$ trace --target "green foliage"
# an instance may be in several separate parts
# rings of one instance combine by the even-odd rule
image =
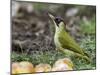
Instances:
[[[13,51],[11,58],[12,56],[12,62],[18,61],[17,62],[23,61],[27,61],[31,62],[35,65],[42,63],[47,63],[51,65],[53,65],[55,62],[56,61],[61,58],[62,58],[66,57],[61,53],[55,50],[53,51],[45,51],[47,52],[39,51],[41,52],[37,51],[33,52],[34,53],[29,55],[24,53],[22,54],[18,54],[14,52]]]
[[[87,34],[95,34],[96,30],[95,31],[96,27],[96,21],[94,16],[91,20],[87,21],[88,20],[84,21],[81,21],[80,24],[82,32],[82,33]]]
[[[23,53],[19,54],[21,53],[12,52],[11,59],[12,57],[12,62],[16,62],[25,61],[30,61],[31,62],[32,61],[32,57],[31,56],[26,54],[27,53]]]

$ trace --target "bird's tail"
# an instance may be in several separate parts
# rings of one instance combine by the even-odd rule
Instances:
[[[84,55],[71,51],[66,49],[67,50],[59,50],[62,52],[66,55],[70,56],[73,55],[80,57],[86,60],[86,61],[90,63],[91,61],[88,54],[86,53],[84,53]]]
[[[84,51],[84,55],[83,55],[85,59],[89,61],[90,63],[91,61],[89,54],[87,53],[83,50]]]
[[[89,54],[85,52],[84,51],[84,55],[88,57],[89,58],[90,58]]]
[[[90,59],[88,54],[82,55],[78,53],[75,53],[76,55],[84,59],[88,62],[90,63],[91,61],[91,59]]]

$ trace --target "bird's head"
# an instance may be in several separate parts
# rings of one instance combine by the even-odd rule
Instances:
[[[49,16],[52,20],[57,30],[65,28],[65,24],[62,18],[60,17],[54,17],[53,15],[49,14],[48,13]]]

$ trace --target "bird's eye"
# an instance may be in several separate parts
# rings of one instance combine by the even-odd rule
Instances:
[[[61,19],[63,18],[58,17],[57,18],[56,16],[55,21],[57,25],[64,20]]]

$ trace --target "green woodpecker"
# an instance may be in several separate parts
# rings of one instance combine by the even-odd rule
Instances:
[[[66,30],[65,24],[62,18],[58,17],[54,17],[53,15],[49,14],[48,14],[52,20],[55,26],[55,29],[54,42],[56,46],[56,49],[59,50],[65,54],[69,56],[76,55],[85,59],[89,61],[90,63],[90,60],[88,56],[84,51],[81,47],[80,49],[80,47],[76,42],[68,33]]]

